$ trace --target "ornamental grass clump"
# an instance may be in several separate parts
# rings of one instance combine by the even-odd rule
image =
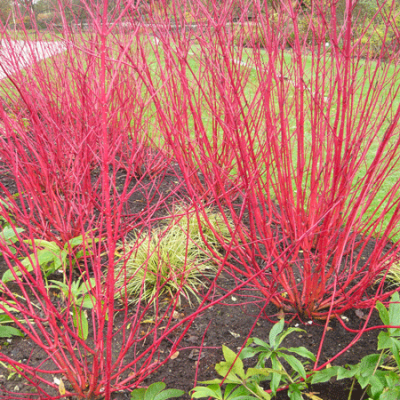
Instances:
[[[224,216],[220,213],[216,211],[211,207],[204,207],[201,213],[197,213],[195,209],[190,209],[182,203],[174,208],[173,216],[165,221],[173,225],[173,229],[179,229],[183,230],[189,234],[191,239],[196,243],[205,243],[219,253],[222,247],[219,241],[226,243],[229,243],[232,237],[232,232],[234,228],[232,220]]]
[[[162,70],[158,106],[158,118],[168,145],[172,148],[198,213],[204,209],[204,202],[212,201],[222,214],[233,219],[235,230],[230,243],[220,240],[221,246],[233,256],[223,260],[237,281],[248,282],[279,310],[302,319],[330,319],[352,308],[368,308],[390,296],[380,288],[376,295],[367,293],[376,278],[398,258],[400,247],[400,183],[399,86],[400,70],[396,45],[382,63],[383,49],[379,57],[365,56],[362,41],[368,34],[362,17],[356,14],[353,2],[346,0],[342,18],[337,15],[336,3],[319,0],[307,4],[298,2],[254,3],[252,18],[265,42],[246,49],[236,41],[234,31],[229,29],[231,10],[226,7],[217,10],[217,2],[212,3],[213,23],[205,28],[197,46],[187,37],[173,37],[180,47],[164,46],[165,58],[170,62],[158,66]],[[379,9],[372,19],[384,20],[384,35],[399,43],[400,37],[392,22],[398,11],[393,2],[393,7]],[[248,222],[246,231],[240,227],[244,217]],[[242,10],[246,10],[249,2],[239,2]],[[161,104],[164,97],[175,101]]]
[[[165,295],[170,299],[176,299],[179,305],[182,296],[192,305],[191,297],[200,302],[198,291],[206,286],[207,281],[215,275],[217,268],[212,258],[201,246],[197,221],[188,219],[189,224],[186,228],[184,223],[167,228],[163,231],[155,229],[147,236],[135,236],[132,241],[128,242],[125,248],[126,255],[116,268],[116,287],[121,289],[116,292],[118,298],[126,299],[133,304],[142,301],[146,303],[151,303],[159,300],[159,296]],[[190,235],[193,230],[194,236]]]
[[[0,140],[0,187],[2,207],[1,214],[9,225],[0,244],[1,268],[11,270],[13,281],[0,281],[0,312],[5,320],[23,334],[27,358],[20,358],[7,348],[0,349],[0,361],[19,371],[24,384],[18,387],[1,384],[1,395],[6,398],[54,399],[65,398],[111,400],[113,392],[135,389],[176,352],[184,335],[198,314],[211,306],[213,302],[201,305],[189,315],[177,321],[172,318],[176,303],[161,311],[141,302],[128,308],[127,302],[116,302],[115,253],[120,240],[141,224],[153,225],[152,215],[160,208],[165,207],[166,198],[177,195],[173,186],[167,195],[160,188],[169,161],[161,160],[164,148],[154,116],[157,110],[152,99],[159,83],[152,68],[154,60],[147,38],[152,26],[143,23],[142,16],[151,14],[151,4],[142,3],[140,13],[137,3],[117,1],[111,6],[107,0],[101,2],[89,0],[76,6],[84,13],[84,17],[60,2],[54,13],[61,18],[57,28],[65,45],[64,52],[43,60],[35,58],[34,46],[26,29],[19,33],[26,43],[26,52],[32,55],[32,64],[23,71],[16,55],[16,41],[11,40],[11,27],[1,26],[2,39],[9,40],[11,47],[8,58],[12,68],[5,70],[0,62],[0,95],[10,101],[10,107],[0,106],[1,131]],[[51,280],[62,281],[66,295],[58,302],[59,292],[50,287],[41,263],[40,247],[27,245],[48,241],[62,250],[66,243],[79,236],[91,248],[78,260],[71,251],[64,259],[63,276],[52,276]],[[73,296],[77,276],[81,276],[80,287],[85,287],[93,300],[90,306],[79,296]],[[155,315],[158,321],[143,334],[143,322]],[[23,4],[15,4],[15,16],[23,24]],[[166,341],[173,343],[170,354],[159,352],[160,345]],[[156,285],[153,297],[158,297],[166,285]],[[129,25],[129,34],[121,33],[122,20]],[[89,28],[87,32],[79,31],[83,17]],[[200,267],[206,262],[198,253],[194,258]],[[178,289],[188,279],[183,275],[180,281],[174,277]],[[142,208],[133,207],[132,196],[141,203]],[[58,35],[48,27],[48,37]],[[190,248],[190,240],[183,238],[186,248]],[[30,266],[22,261],[30,256]],[[184,268],[191,268],[192,264],[186,261]],[[40,47],[44,44],[40,39],[36,44]],[[35,26],[35,15],[30,22]],[[148,85],[147,78],[155,80]],[[183,256],[190,259],[187,250]],[[28,9],[26,17],[34,10]],[[195,255],[198,248],[190,250]],[[161,35],[166,39],[168,31]]]

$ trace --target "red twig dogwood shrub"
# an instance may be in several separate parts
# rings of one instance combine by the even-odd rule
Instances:
[[[254,286],[285,312],[305,318],[330,318],[354,307],[368,307],[389,294],[379,293],[370,297],[367,290],[398,256],[398,224],[400,220],[398,171],[400,138],[398,128],[400,113],[397,102],[399,70],[396,51],[385,61],[365,57],[364,32],[354,28],[368,24],[355,12],[353,2],[346,2],[343,17],[337,18],[336,2],[315,1],[308,5],[283,1],[273,6],[258,2],[240,2],[241,10],[251,9],[253,22],[257,27],[257,37],[249,44],[249,30],[245,30],[248,49],[240,45],[240,29],[226,29],[232,23],[230,11],[223,6],[211,12],[207,30],[195,34],[196,44],[176,36],[162,45],[170,64],[164,64],[163,96],[175,98],[166,109],[159,106],[159,115],[169,145],[173,148],[178,162],[200,212],[202,200],[213,198],[220,209],[236,221],[237,228],[232,231],[232,241],[225,247],[239,262],[231,265],[234,273],[253,279]],[[386,22],[384,35],[391,31],[391,15],[380,15]],[[263,48],[259,47],[258,35],[261,30],[265,43]],[[245,218],[250,228],[243,230],[239,223]],[[247,25],[244,15],[237,23]],[[239,196],[241,204],[234,203],[235,196]],[[198,180],[203,184],[200,192]]]
[[[2,95],[8,99],[0,111],[1,121],[0,151],[2,175],[1,182],[1,217],[14,232],[13,241],[1,236],[0,249],[9,276],[0,283],[0,308],[25,336],[27,353],[23,359],[15,359],[8,353],[0,351],[0,361],[19,371],[26,384],[18,390],[2,392],[8,399],[21,398],[51,399],[65,397],[109,400],[113,392],[136,387],[156,369],[162,366],[177,349],[183,336],[197,315],[211,305],[203,302],[195,312],[177,320],[173,317],[182,289],[177,287],[176,296],[163,303],[161,282],[149,303],[141,302],[141,293],[135,306],[115,300],[115,264],[124,248],[121,242],[130,231],[144,236],[158,220],[155,213],[165,207],[168,198],[178,194],[179,184],[167,194],[159,190],[171,158],[159,140],[151,97],[157,81],[149,85],[143,74],[150,73],[151,54],[134,20],[139,13],[137,5],[130,3],[120,14],[106,2],[82,3],[92,31],[73,33],[67,23],[63,7],[60,14],[65,24],[61,41],[64,51],[43,62],[38,61],[33,43],[26,49],[33,62],[23,72],[19,68],[17,43],[7,36],[10,67],[2,70],[8,80],[2,82]],[[123,15],[132,20],[133,31],[126,35],[121,27]],[[49,261],[56,265],[60,274],[48,274]],[[140,211],[129,202],[132,196],[143,207]],[[165,341],[168,351],[160,352],[160,345]],[[131,244],[129,252],[135,253],[135,245]],[[142,323],[147,320],[155,322],[148,326]],[[38,365],[36,357],[43,359]]]
[[[3,187],[13,205],[12,210],[21,224],[35,230],[36,235],[63,243],[78,235],[83,224],[96,222],[95,214],[103,208],[101,192],[105,189],[100,172],[102,168],[102,156],[105,150],[109,159],[115,159],[114,174],[120,169],[127,171],[128,179],[138,178],[146,173],[161,173],[168,163],[160,150],[156,151],[147,133],[151,128],[150,121],[152,117],[148,99],[141,83],[123,61],[124,51],[130,51],[135,54],[137,42],[117,43],[125,46],[116,60],[111,39],[105,45],[103,62],[98,54],[101,39],[95,35],[69,35],[67,31],[64,40],[54,42],[64,51],[41,63],[34,60],[37,55],[45,52],[46,44],[34,43],[22,46],[9,38],[4,40],[7,44],[3,50],[3,57],[8,57],[10,63],[14,62],[13,68],[6,68],[4,73],[9,75],[9,80],[3,87],[8,95],[7,110],[1,110],[3,133],[0,139],[0,150],[3,174],[9,174],[16,178],[18,198]],[[107,111],[105,133],[101,124],[102,104],[100,98],[103,79],[111,83],[106,89]],[[18,71],[18,57],[24,57],[34,62],[26,71]],[[104,150],[103,133],[111,144]],[[10,70],[19,72],[10,75]]]
[[[385,298],[381,288],[371,297],[367,290],[398,256],[399,184],[395,178],[387,189],[384,184],[398,172],[398,122],[400,115],[396,102],[399,72],[394,51],[386,63],[366,57],[362,32],[355,34],[354,25],[365,26],[353,11],[353,3],[347,0],[343,19],[337,18],[336,3],[313,1],[310,5],[290,2],[228,1],[81,2],[80,17],[60,2],[57,15],[63,26],[59,41],[64,50],[41,62],[33,44],[29,45],[30,67],[18,63],[18,44],[9,37],[9,67],[1,69],[8,79],[2,83],[2,94],[9,102],[0,108],[1,217],[15,232],[13,244],[1,237],[0,248],[12,278],[2,282],[0,307],[33,346],[24,359],[18,360],[1,351],[0,360],[16,368],[29,384],[21,393],[7,393],[8,398],[45,398],[72,397],[110,400],[112,392],[138,387],[148,375],[168,361],[197,315],[217,302],[211,286],[199,308],[179,321],[173,318],[181,289],[164,304],[161,299],[162,283],[149,303],[137,301],[134,307],[114,299],[125,290],[116,287],[116,264],[127,233],[133,230],[138,238],[147,236],[162,217],[158,214],[183,187],[192,199],[199,222],[206,223],[226,252],[221,256],[199,226],[199,233],[210,256],[219,261],[216,280],[225,268],[241,286],[249,285],[269,300],[287,313],[306,318],[330,318],[352,307],[368,307]],[[208,221],[207,210],[210,203],[220,211],[230,235],[222,235]],[[63,273],[59,277],[46,274],[43,244],[51,243],[51,258]],[[161,180],[172,170],[179,179],[169,195],[160,190]],[[139,212],[129,201],[134,194],[143,207]],[[46,356],[39,365],[33,361],[37,350]],[[118,279],[124,275],[124,266],[117,271]],[[129,250],[133,255],[138,248],[131,244]],[[166,341],[168,352],[159,348]],[[79,238],[79,248],[71,245]],[[150,318],[154,324],[143,327]]]

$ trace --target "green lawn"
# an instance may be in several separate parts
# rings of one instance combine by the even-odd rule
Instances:
[[[354,84],[353,107],[365,102],[365,97],[370,86],[382,82],[382,87],[375,90],[375,96],[370,101],[384,102],[386,97],[392,100],[392,108],[387,110],[394,112],[400,104],[400,97],[394,94],[398,87],[400,76],[400,66],[382,63],[379,67],[375,62],[367,64],[363,59],[358,62],[352,63],[353,68]],[[254,52],[250,49],[246,49],[240,54],[235,47],[229,67],[235,69],[241,68],[235,73],[242,74],[248,74],[248,79],[243,84],[242,104],[253,101],[255,97],[261,101],[263,95],[258,90],[261,81],[268,76],[257,71],[254,65]],[[162,92],[163,82],[162,75],[169,68],[165,63],[163,44],[141,38],[141,45],[144,49],[145,61],[151,70],[153,85],[160,90],[157,95],[167,105],[169,101],[168,96]],[[199,44],[193,43],[188,51],[186,73],[187,78],[194,87],[207,84],[207,79],[204,79],[204,66],[208,61],[204,59],[205,51]],[[282,55],[282,69],[286,78],[285,83],[288,87],[286,113],[287,120],[286,125],[292,133],[296,133],[296,119],[290,107],[295,100],[295,92],[291,76],[293,67],[291,51],[285,51]],[[367,127],[372,134],[378,129],[378,137],[369,149],[365,162],[359,169],[354,181],[364,176],[374,157],[379,144],[379,138],[383,136],[390,122],[390,114],[379,128],[373,125],[381,117],[379,107],[371,115],[370,123]],[[397,181],[399,174],[397,166],[387,178],[376,197],[365,214],[366,219],[377,209],[380,202]],[[313,64],[313,59],[311,55],[303,55],[305,85],[309,85],[310,77],[321,74],[321,67]],[[149,103],[145,116],[154,130],[148,133],[157,139],[162,137],[161,128],[158,123],[154,104]],[[200,93],[193,90],[193,94],[202,105],[203,121],[204,127],[211,138],[213,116],[205,100],[194,93]],[[310,107],[305,106],[304,138],[306,145],[306,150],[310,149],[312,144]],[[364,118],[360,113],[355,113],[349,123],[352,131],[345,134],[353,134]],[[336,113],[335,102],[337,92],[333,89],[329,123],[333,126]],[[12,89],[5,79],[1,84],[0,92],[3,98],[6,94],[13,95]],[[44,60],[40,63],[45,67],[49,67],[50,75],[54,74],[54,79],[58,79],[52,67],[53,60]],[[262,63],[267,67],[269,59],[267,53],[262,49],[258,55]],[[194,135],[195,130],[193,117],[189,113],[187,129]],[[313,96],[308,89],[304,91],[306,104],[313,104]],[[329,90],[332,81],[326,80],[325,89],[322,97],[330,97]],[[119,50],[115,44],[121,37],[115,37],[110,40],[110,46],[115,46],[117,55]],[[292,149],[297,149],[297,135],[292,134]],[[90,36],[86,34],[78,39],[78,45],[82,45]],[[329,69],[331,64],[329,52],[325,61],[320,61]],[[365,76],[371,77],[367,85],[360,86],[356,83],[362,82]],[[291,156],[294,164],[298,161],[295,150]],[[29,32],[29,37],[36,41],[37,35],[33,32]],[[220,56],[220,63],[215,67],[226,68]],[[132,69],[132,77],[138,80],[138,74]],[[144,87],[141,88],[143,96],[149,96]],[[23,39],[22,34],[17,31],[17,36],[12,38]],[[309,182],[306,178],[303,183],[305,188],[309,187]],[[266,144],[255,141],[256,151],[258,146]],[[307,150],[305,154],[306,160],[311,156]],[[178,60],[177,54],[173,54],[174,61]],[[222,130],[219,126],[219,134],[222,138]],[[391,215],[390,211],[387,215],[387,222]],[[253,114],[250,119],[259,117]],[[376,76],[372,74],[377,67]],[[395,239],[400,239],[400,235],[396,235]],[[278,131],[282,126],[277,126]],[[254,136],[254,131],[249,133]],[[159,58],[154,52],[158,52]],[[200,78],[199,83],[195,81]],[[232,174],[236,173],[235,169]]]

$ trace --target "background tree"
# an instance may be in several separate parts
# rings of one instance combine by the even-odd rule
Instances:
[[[4,24],[6,23],[8,19],[12,20],[12,13],[11,2],[8,0],[0,0],[0,21]]]

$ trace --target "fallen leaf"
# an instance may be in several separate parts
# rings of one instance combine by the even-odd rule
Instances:
[[[62,396],[65,395],[66,392],[64,384],[62,379],[61,379],[58,387],[60,395]]]
[[[355,312],[356,316],[361,319],[366,319],[365,315],[363,311],[359,309],[356,309]]]
[[[179,355],[179,351],[176,351],[175,353],[171,355],[170,359],[172,360],[176,359]]]
[[[281,319],[285,319],[285,314],[283,310],[284,309],[280,309],[278,313],[277,314],[277,318],[281,320]]]
[[[192,349],[191,353],[189,354],[188,358],[192,360],[196,360],[197,362],[199,354],[199,350],[197,349]],[[201,359],[205,356],[204,352],[202,352],[200,356],[200,360]]]
[[[191,335],[187,340],[188,342],[193,343],[197,343],[199,341],[199,337],[194,335]]]
[[[308,393],[304,393],[306,396],[313,400],[324,400],[315,394],[319,394],[319,392],[312,392]]]
[[[176,311],[174,311],[172,315],[172,318],[175,319],[179,319],[180,318],[180,314]]]

